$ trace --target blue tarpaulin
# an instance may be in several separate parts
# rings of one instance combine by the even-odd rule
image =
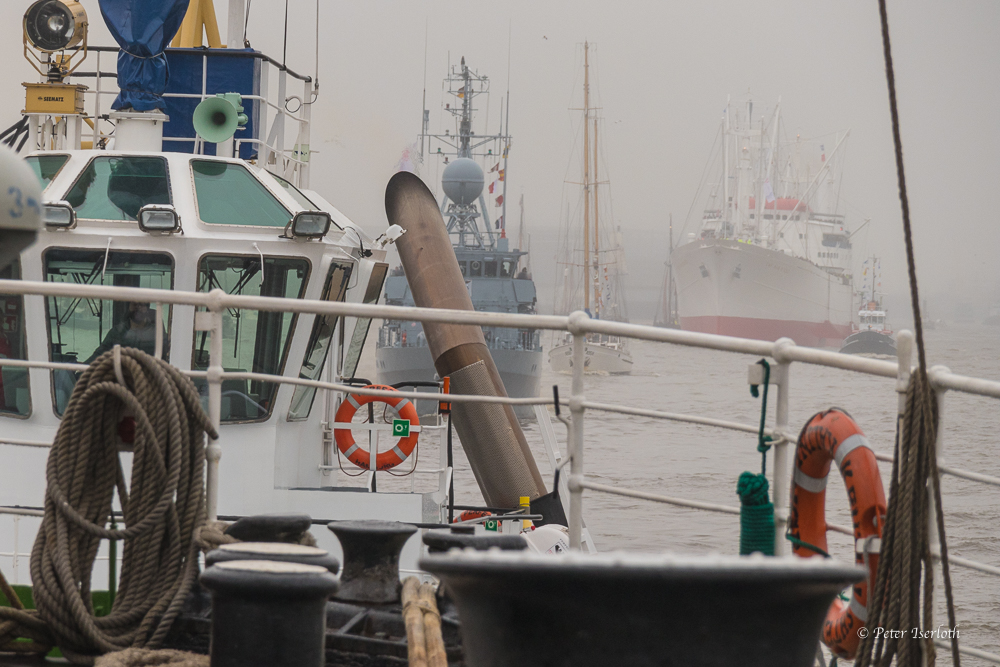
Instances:
[[[169,76],[167,61],[163,51],[179,30],[190,0],[100,0],[101,12],[112,35],[120,47],[117,66],[120,93],[112,105],[113,110],[126,109],[130,107],[137,111],[145,111],[166,108],[162,94],[166,89]]]

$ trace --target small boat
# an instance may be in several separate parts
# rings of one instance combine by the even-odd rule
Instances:
[[[878,258],[873,257],[864,262],[863,274],[866,278],[870,269],[872,274],[870,298],[859,312],[859,321],[858,328],[844,340],[840,350],[841,353],[893,357],[897,355],[896,344],[892,331],[887,324],[886,311],[883,307],[880,295],[876,296],[875,284],[881,285],[874,271],[881,267]],[[868,266],[870,260],[872,266]]]

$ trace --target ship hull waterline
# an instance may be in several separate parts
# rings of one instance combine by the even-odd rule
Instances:
[[[787,336],[800,345],[818,347],[837,347],[852,332],[853,294],[850,278],[829,272],[806,260],[762,247],[730,240],[712,239],[688,243],[674,250],[673,264],[678,287],[678,305],[681,326],[684,330],[773,341]]]

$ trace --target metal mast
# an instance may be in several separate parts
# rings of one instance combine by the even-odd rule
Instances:
[[[594,219],[594,290],[595,316],[599,319],[602,300],[600,285],[601,264],[599,252],[599,219],[598,196],[599,185],[598,170],[598,122],[595,114],[593,121],[593,167],[594,179],[593,183]]]
[[[590,252],[590,240],[589,236],[590,228],[590,184],[589,161],[590,156],[589,127],[589,43],[585,41],[584,48],[584,68],[585,72],[584,79],[584,144],[583,148],[584,156],[584,172],[583,185],[585,197],[584,202],[584,310],[589,312],[590,306],[591,261]]]

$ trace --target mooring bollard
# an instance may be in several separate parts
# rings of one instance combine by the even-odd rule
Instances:
[[[415,526],[399,522],[381,521],[336,521],[328,524],[328,529],[336,535],[342,546],[344,564],[337,599],[345,601],[375,603],[394,603],[400,600],[401,583],[399,577],[399,563],[400,553],[407,540],[418,530]]]
[[[337,580],[328,570],[320,566],[276,561],[241,560],[216,563],[201,575],[201,583],[212,592],[212,621],[210,655],[212,667],[323,667],[325,660],[326,600],[337,589]]]
[[[223,545],[205,555],[206,567],[223,562],[254,560],[289,562],[323,567],[335,575],[339,572],[340,564],[336,558],[323,549],[303,545],[275,542],[241,542]]]
[[[582,555],[575,552],[555,555],[469,550],[424,556],[419,566],[441,579],[456,602],[460,616],[465,663],[471,667],[539,667],[550,665],[593,667],[612,665],[738,665],[742,667],[812,667],[827,608],[844,586],[862,580],[865,572],[857,566],[817,559],[762,557],[693,557],[629,554]]]

